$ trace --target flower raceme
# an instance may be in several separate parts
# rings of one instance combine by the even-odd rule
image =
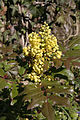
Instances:
[[[32,59],[32,66],[33,70],[32,70],[31,74],[28,75],[28,76],[30,79],[35,81],[36,82],[40,81],[41,74],[43,73],[44,69],[44,61],[47,60],[45,61],[50,61],[52,57],[53,58],[56,59],[60,59],[62,54],[61,50],[60,52],[59,50],[59,46],[58,46],[56,37],[52,34],[51,35],[51,30],[46,22],[44,22],[44,25],[42,25],[39,32],[38,33],[34,32],[30,33],[28,37],[29,37],[29,41],[30,45],[26,47],[23,48],[23,52],[25,55],[26,56],[30,55]]]

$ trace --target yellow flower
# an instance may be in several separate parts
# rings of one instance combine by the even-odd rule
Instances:
[[[51,35],[51,30],[46,22],[44,22],[44,25],[42,25],[39,32],[38,33],[34,32],[30,33],[28,37],[29,37],[29,40],[30,46],[24,47],[23,50],[23,54],[24,52],[25,56],[30,55],[32,59],[31,66],[32,66],[32,70],[33,70],[29,76],[30,79],[35,81],[36,82],[40,81],[40,77],[44,69],[42,68],[44,68],[45,60],[46,60],[50,61],[53,56],[54,59],[58,59],[56,58],[60,59],[62,54],[61,50],[60,52],[59,50],[59,46],[58,46],[56,37],[52,34]],[[51,80],[51,78],[48,78],[48,80]],[[49,64],[48,67],[49,69]]]
[[[51,89],[51,86],[48,86],[48,89]]]
[[[24,47],[23,49],[23,53],[25,54],[26,57],[29,53],[27,47]]]
[[[27,117],[26,120],[29,120]]]

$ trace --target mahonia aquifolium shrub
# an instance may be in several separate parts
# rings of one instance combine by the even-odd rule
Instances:
[[[36,82],[40,81],[40,78],[44,70],[44,61],[47,60],[45,61],[50,61],[52,57],[53,58],[56,59],[60,59],[62,54],[61,50],[60,52],[59,50],[59,46],[58,46],[56,37],[51,33],[51,30],[46,22],[44,22],[44,25],[42,25],[39,32],[38,33],[34,32],[30,33],[28,37],[29,37],[29,42],[30,44],[26,47],[23,48],[23,52],[25,55],[26,56],[30,55],[32,59],[32,63],[31,65],[33,70],[32,70],[31,74],[28,75],[28,76],[30,79],[35,81]]]

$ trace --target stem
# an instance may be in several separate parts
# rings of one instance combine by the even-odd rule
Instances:
[[[66,40],[64,41],[66,42],[71,38],[77,36],[79,33],[79,19],[80,18],[76,17],[76,25],[75,23],[76,29],[76,33],[74,35],[70,33],[70,34]],[[69,47],[70,47],[70,46],[69,45]]]
[[[68,117],[68,120],[72,120],[68,113],[66,111],[62,106],[61,109],[65,112]]]
[[[24,35],[21,36],[21,41],[22,43],[21,44],[23,48],[24,46]]]
[[[27,32],[26,30],[26,39],[25,46],[27,46],[28,42],[29,44],[28,33],[28,20],[26,23]]]
[[[21,36],[21,41],[20,41],[23,48],[24,46],[24,35]],[[21,15],[22,17],[22,9],[23,9],[20,5],[19,3],[18,6],[19,12]],[[25,25],[23,18],[23,16],[21,20],[23,25],[24,27]]]

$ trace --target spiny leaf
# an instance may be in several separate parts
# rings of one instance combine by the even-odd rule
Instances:
[[[9,52],[12,52],[13,50],[12,46],[9,46],[5,47],[0,47],[0,51],[5,54]]]
[[[37,97],[41,94],[43,94],[43,92],[42,92],[40,87],[36,87],[35,84],[31,84],[33,85],[27,85],[23,91],[23,93],[22,91],[19,95],[27,94],[23,97],[23,100],[27,100],[35,98],[37,95]]]
[[[43,66],[44,72],[48,70],[48,67],[49,61],[45,60],[44,63],[44,68]]]
[[[23,92],[20,93],[20,95],[29,93],[30,91],[30,93],[34,91],[34,92],[39,89],[41,88],[37,88],[36,89],[35,84],[30,84],[28,85],[24,88]]]
[[[18,89],[17,91],[18,88],[16,83],[13,84],[12,92],[12,96],[13,98],[17,96],[18,94]]]
[[[0,120],[6,120],[6,116],[2,116],[1,118],[0,116]]]
[[[57,69],[62,65],[62,61],[60,59],[56,59],[55,61],[54,59],[54,65]]]
[[[51,93],[49,92],[53,93],[51,92],[55,93],[59,93],[57,94],[64,93],[71,93],[72,92],[70,88],[71,87],[65,87],[59,86],[55,86],[55,87],[47,90],[47,92]]]
[[[63,97],[55,95],[52,95],[48,98],[50,98],[51,101],[52,99],[53,105],[57,104],[58,105],[62,105],[68,107],[70,107],[70,103],[68,98],[67,97]]]
[[[61,23],[64,24],[65,20],[63,15],[62,15],[58,17],[56,21],[57,23]]]
[[[12,89],[12,97],[13,101],[12,99],[12,104],[16,103],[17,101],[18,100],[14,99],[18,94],[18,89],[17,91],[18,88],[16,83],[14,83]]]
[[[5,73],[6,74],[3,69],[0,68],[0,76],[4,77]]]
[[[42,104],[46,99],[46,97],[44,95],[40,94],[40,95],[33,98],[31,104],[29,105],[27,109],[30,110],[28,109],[32,109],[38,106],[40,106],[40,104]]]
[[[20,75],[23,75],[25,71],[25,68],[24,67],[20,67],[18,72],[19,72]]]
[[[3,58],[0,58],[0,62],[2,62],[6,60],[7,60],[7,56],[3,55]]]
[[[75,62],[77,61],[73,62],[72,61],[72,65],[80,67],[78,66],[80,66],[80,62]]]
[[[1,62],[0,64],[0,68],[3,68],[3,64]]]
[[[63,70],[57,73],[57,74],[61,74],[66,76],[67,78],[68,76],[68,80],[73,80],[74,79],[74,75],[70,70],[64,69]]]
[[[78,49],[73,49],[75,50],[69,50],[66,52],[64,57],[79,57],[80,55],[80,49],[76,50]]]
[[[80,44],[75,44],[72,49],[75,49],[79,50],[80,48]]]
[[[8,64],[13,65],[19,64],[16,62],[18,61],[12,60],[10,60],[8,63]]]
[[[52,85],[56,86],[54,85],[60,85],[59,81],[54,81],[42,80],[41,84],[43,84],[41,85],[46,87],[47,86],[54,86]]]
[[[12,41],[14,39],[18,39],[17,34],[14,33],[10,38],[9,36],[9,41]],[[12,13],[14,16],[15,11],[17,11],[17,6],[16,8],[13,4],[12,8],[13,7]]]
[[[69,46],[69,48],[75,48],[73,47],[77,44],[80,44],[80,36],[76,36],[78,37],[75,37],[71,40],[70,40],[68,44]]]
[[[48,120],[55,120],[55,115],[54,110],[51,104],[47,102],[46,101],[43,105],[42,109],[42,113],[47,119]]]
[[[73,62],[80,62],[79,59],[79,57],[69,57],[64,59],[62,58],[63,63],[64,61],[64,66],[68,69],[70,69],[70,65],[71,66]]]
[[[69,70],[71,65],[71,61],[75,58],[68,57],[70,58],[66,58],[64,61],[63,59],[64,65],[66,68],[67,69]]]
[[[32,92],[29,91],[28,93],[26,92],[27,95],[24,96],[23,100],[27,100],[32,99],[36,97],[40,97],[38,96],[43,95],[42,91],[39,89],[37,90],[36,88],[35,91],[30,91]]]
[[[16,4],[16,2],[19,0],[13,0],[13,3]]]
[[[11,69],[12,67],[12,66],[8,64],[6,65],[5,66],[5,71],[7,71]]]
[[[7,84],[6,80],[1,78],[0,79],[0,90],[2,90]]]
[[[14,52],[15,53],[10,54],[8,57],[8,59],[12,58],[11,59],[17,58],[15,57],[19,55],[18,54]]]

